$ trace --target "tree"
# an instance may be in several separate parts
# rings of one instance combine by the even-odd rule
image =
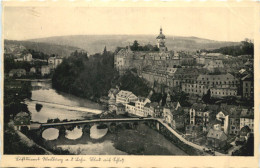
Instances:
[[[210,89],[208,89],[207,94],[203,95],[202,99],[205,103],[209,104],[211,99],[211,93]]]
[[[154,45],[153,51],[159,51],[159,49],[157,45],[155,47]]]
[[[103,52],[103,55],[106,55],[107,54],[107,50],[105,45]]]
[[[134,51],[138,51],[139,47],[139,44],[137,40],[136,39],[131,47],[130,45],[131,50]]]

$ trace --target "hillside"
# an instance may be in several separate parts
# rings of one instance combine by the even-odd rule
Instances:
[[[43,38],[27,40],[33,42],[41,42],[54,44],[71,46],[81,48],[85,50],[91,54],[103,51],[105,45],[109,51],[114,51],[118,47],[124,47],[128,45],[133,43],[134,40],[137,40],[141,45],[149,43],[155,46],[156,42],[155,37],[157,35],[75,35],[71,36],[62,36]],[[209,50],[220,48],[220,47],[231,46],[239,44],[238,42],[229,42],[217,41],[193,37],[168,36],[167,35],[166,43],[169,50],[187,50],[192,51],[200,49],[204,49]]]
[[[20,49],[18,50],[31,49],[37,51],[39,51],[49,55],[53,54],[58,55],[62,57],[66,57],[70,56],[71,53],[76,50],[83,50],[77,47],[72,47],[68,45],[60,45],[52,43],[53,44],[51,44],[47,42],[41,42],[23,41],[5,40],[4,39],[4,44],[5,50],[9,52],[13,50],[14,46],[19,46],[14,48],[16,50]]]

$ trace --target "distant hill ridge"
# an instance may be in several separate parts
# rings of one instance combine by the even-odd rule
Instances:
[[[42,42],[24,41],[8,40],[4,40],[4,48],[5,46],[6,50],[10,50],[10,48],[7,48],[13,45],[21,46],[24,49],[33,49],[33,50],[42,52],[49,55],[53,54],[58,55],[62,57],[66,57],[70,56],[70,54],[76,50],[83,50],[77,47],[73,47],[68,45],[60,45],[52,43],[53,44],[46,42]]]
[[[70,36],[58,36],[43,38],[34,39],[30,39],[27,41],[35,42],[48,43],[58,45],[62,45],[75,47],[83,49],[91,54],[104,51],[103,50],[106,45],[108,50],[113,51],[118,47],[124,47],[128,45],[133,43],[134,40],[137,40],[141,45],[151,43],[149,44],[156,45],[156,35],[72,35]],[[216,49],[221,47],[238,45],[240,42],[232,42],[218,41],[194,37],[169,36],[167,36],[166,34],[166,45],[169,50],[183,50],[194,51],[200,49],[204,49],[209,50]]]

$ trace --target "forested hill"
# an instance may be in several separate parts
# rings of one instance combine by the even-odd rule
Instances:
[[[42,42],[22,41],[8,40],[4,40],[4,47],[7,47],[11,45],[16,45],[20,46],[20,45],[26,48],[26,49],[30,49],[36,51],[42,52],[42,53],[50,55],[54,54],[62,57],[66,57],[70,56],[70,54],[76,50],[83,50],[77,47],[73,47],[68,45],[63,45],[53,44]]]
[[[122,89],[128,90],[138,95],[143,96],[147,96],[149,92],[149,88],[145,84],[139,77],[135,76],[131,73],[129,73],[119,78],[118,72],[113,68],[114,60],[114,53],[105,51],[101,54],[95,54],[89,57],[85,54],[79,54],[75,52],[69,57],[63,60],[62,64],[57,67],[53,75],[52,82],[54,88],[61,91],[81,97],[90,99],[96,101],[102,96],[107,96],[108,92],[111,87],[119,86],[121,90]]]
[[[156,38],[157,34],[153,35],[82,35],[64,36],[50,37],[46,38],[32,39],[28,41],[38,42],[51,43],[49,44],[67,45],[77,47],[83,49],[91,54],[98,53],[102,51],[105,45],[109,51],[114,51],[118,47],[123,47],[127,46],[137,40],[141,46],[149,43],[155,46],[156,42]],[[233,42],[217,41],[194,37],[169,36],[167,36],[166,34],[166,45],[169,50],[184,50],[193,51],[201,49],[211,50],[216,49],[221,47],[237,45],[240,43],[238,42]]]
[[[254,43],[249,40],[244,40],[246,41],[242,41],[241,44],[233,46],[220,47],[222,48],[207,51],[207,52],[220,53],[224,54],[225,55],[239,56],[240,55],[249,55],[253,56],[254,54]]]

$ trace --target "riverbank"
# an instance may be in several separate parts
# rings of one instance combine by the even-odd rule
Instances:
[[[164,136],[156,131],[143,124],[142,124],[137,127],[137,129],[119,130],[113,140],[114,140],[114,145],[116,149],[123,151],[129,154],[138,155],[187,155],[186,153],[173,144],[167,140],[166,140]]]
[[[5,125],[4,134],[4,154],[30,154],[28,155],[37,154],[49,154],[47,155],[53,154],[41,146],[40,146],[30,139],[25,135],[22,132],[14,130],[12,121],[11,123],[10,121],[9,123]]]

